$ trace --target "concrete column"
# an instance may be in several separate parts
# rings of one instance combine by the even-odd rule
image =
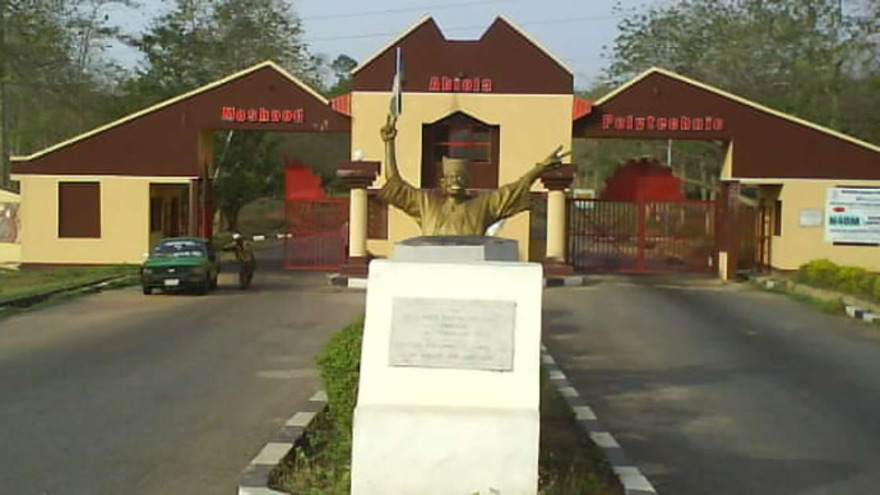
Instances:
[[[574,167],[569,163],[558,168],[545,172],[541,177],[542,182],[548,190],[547,205],[547,234],[544,267],[546,276],[563,276],[573,273],[572,267],[565,262],[566,240],[566,220],[567,216],[565,191],[572,183],[574,176]]]
[[[349,249],[348,253],[350,258],[358,258],[365,257],[367,252],[366,247],[368,214],[367,191],[365,188],[351,188],[350,193],[349,226],[348,238],[349,236]]]
[[[556,260],[561,262],[565,262],[565,237],[566,231],[565,226],[566,210],[565,192],[561,190],[551,190],[548,192],[547,205],[547,227],[546,258]]]
[[[349,225],[348,238],[348,259],[340,268],[340,275],[345,278],[366,278],[368,271],[367,233],[368,223],[368,197],[367,188],[373,183],[379,172],[379,162],[354,161],[341,163],[337,167],[337,175],[350,191]]]

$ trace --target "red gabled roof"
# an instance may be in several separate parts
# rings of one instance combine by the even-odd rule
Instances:
[[[592,102],[583,98],[578,97],[574,97],[573,108],[573,120],[576,120],[590,114],[592,111]]]
[[[351,117],[351,93],[347,93],[335,97],[330,100],[331,106],[333,110],[341,114]]]

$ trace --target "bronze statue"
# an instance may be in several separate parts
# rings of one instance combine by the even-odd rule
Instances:
[[[395,148],[396,118],[390,114],[380,133],[386,148],[385,182],[379,194],[379,199],[400,209],[416,220],[425,236],[482,236],[491,224],[530,208],[529,193],[531,186],[545,170],[562,165],[561,160],[571,152],[561,153],[561,146],[517,180],[495,190],[485,191],[472,198],[467,198],[466,191],[468,177],[467,160],[443,158],[439,190],[421,190],[411,185],[401,178],[397,169]]]

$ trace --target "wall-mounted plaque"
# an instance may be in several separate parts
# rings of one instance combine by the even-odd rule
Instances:
[[[499,371],[512,371],[513,367],[515,313],[516,305],[514,301],[491,301],[414,298],[397,297],[392,300],[392,320],[389,361],[389,366],[401,366]]]
[[[823,211],[819,209],[802,209],[799,213],[799,225],[802,227],[815,227],[822,226],[823,222]]]

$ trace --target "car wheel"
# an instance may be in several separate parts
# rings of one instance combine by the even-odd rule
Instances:
[[[147,286],[143,286],[142,289],[144,295],[151,295],[153,290],[152,288]]]

